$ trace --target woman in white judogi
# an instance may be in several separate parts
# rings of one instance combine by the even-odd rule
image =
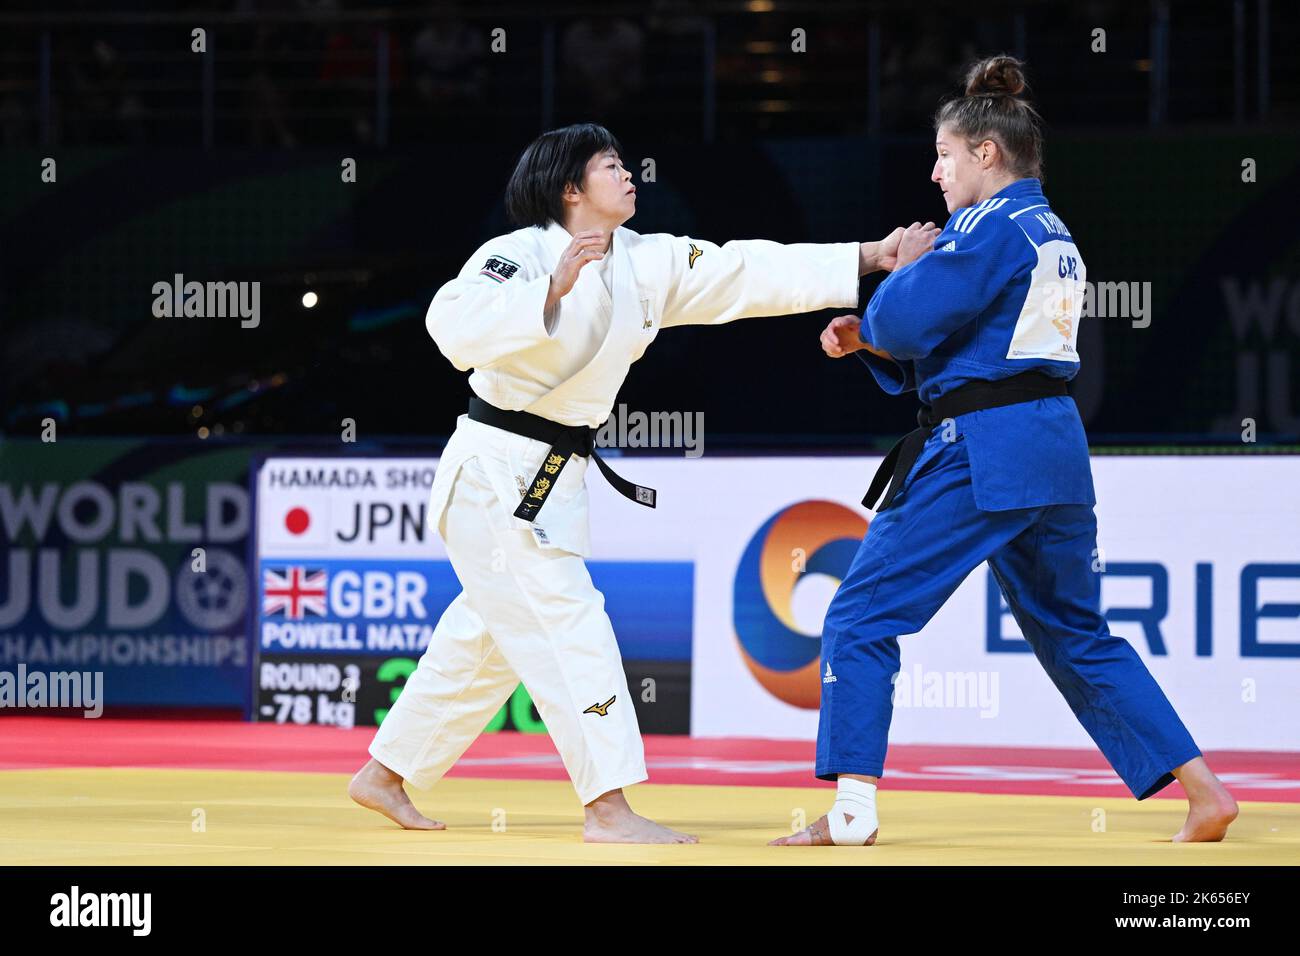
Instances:
[[[352,798],[408,828],[440,829],[409,802],[402,781],[427,789],[450,768],[522,681],[550,733],[586,811],[584,838],[592,842],[696,842],[631,812],[621,788],[647,779],[643,747],[614,632],[582,558],[590,554],[584,455],[552,456],[551,444],[461,415],[441,458],[431,493],[428,521],[440,532],[463,590],[442,615],[426,652],[370,744],[371,761],[352,779]],[[480,246],[455,279],[440,288],[427,313],[427,328],[443,354],[468,377],[474,396],[498,410],[521,410],[562,426],[598,427],[608,418],[629,368],[664,327],[857,306],[859,275],[892,265],[902,229],[879,243],[791,244],[752,240],[723,244],[664,234],[640,235],[621,226],[635,213],[635,190],[616,141],[603,127],[584,124],[546,133],[524,151],[507,190],[507,211],[525,227]],[[548,486],[532,521],[515,515],[538,481]],[[635,499],[652,504],[653,492],[637,488]]]

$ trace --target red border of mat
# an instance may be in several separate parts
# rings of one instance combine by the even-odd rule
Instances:
[[[345,729],[223,721],[176,721],[8,716],[0,720],[0,770],[75,767],[134,767],[351,773],[367,759],[366,749],[374,733],[372,728]],[[898,789],[1080,796],[1131,796],[1097,750],[1071,749],[895,745],[890,748],[883,786]],[[652,735],[644,738],[651,783],[759,786],[830,786],[813,778],[814,745],[810,742],[736,738],[701,739]],[[494,733],[481,736],[452,771],[451,776],[502,779],[568,779],[551,740],[545,735]],[[1221,751],[1206,754],[1211,766],[1239,799],[1300,802],[1300,752]],[[1183,798],[1176,782],[1158,794],[1156,798]]]

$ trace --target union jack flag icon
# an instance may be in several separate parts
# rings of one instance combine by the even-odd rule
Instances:
[[[307,616],[325,616],[327,612],[326,592],[328,577],[326,570],[293,566],[279,570],[264,569],[263,584],[263,613],[267,616],[282,616],[288,619],[301,619]]]

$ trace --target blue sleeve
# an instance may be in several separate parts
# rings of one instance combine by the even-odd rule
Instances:
[[[899,359],[919,359],[930,355],[944,340],[980,315],[1019,272],[1033,269],[1033,247],[1016,224],[1003,216],[986,216],[970,234],[946,230],[935,242],[935,249],[896,271],[879,286],[868,305],[864,321],[871,343]],[[953,249],[941,248],[951,242]]]
[[[914,361],[909,360],[892,360],[883,358],[867,350],[863,349],[856,353],[869,369],[882,389],[888,394],[896,395],[917,389]]]

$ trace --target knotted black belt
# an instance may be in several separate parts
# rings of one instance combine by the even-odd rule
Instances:
[[[882,511],[890,506],[914,465],[933,428],[947,419],[972,412],[1068,394],[1066,381],[1037,371],[1028,371],[1008,378],[992,381],[974,381],[958,387],[936,399],[933,405],[922,405],[917,414],[918,428],[907,434],[892,447],[880,465],[862,502],[863,506],[870,509],[888,484],[888,489],[877,511]]]
[[[550,448],[530,486],[513,515],[530,522],[535,519],[571,455],[575,454],[593,459],[610,485],[621,494],[633,501],[652,508],[656,507],[656,493],[654,489],[638,485],[619,476],[595,451],[595,429],[583,426],[567,426],[527,412],[500,409],[475,396],[470,399],[468,413],[469,419],[549,444]]]

